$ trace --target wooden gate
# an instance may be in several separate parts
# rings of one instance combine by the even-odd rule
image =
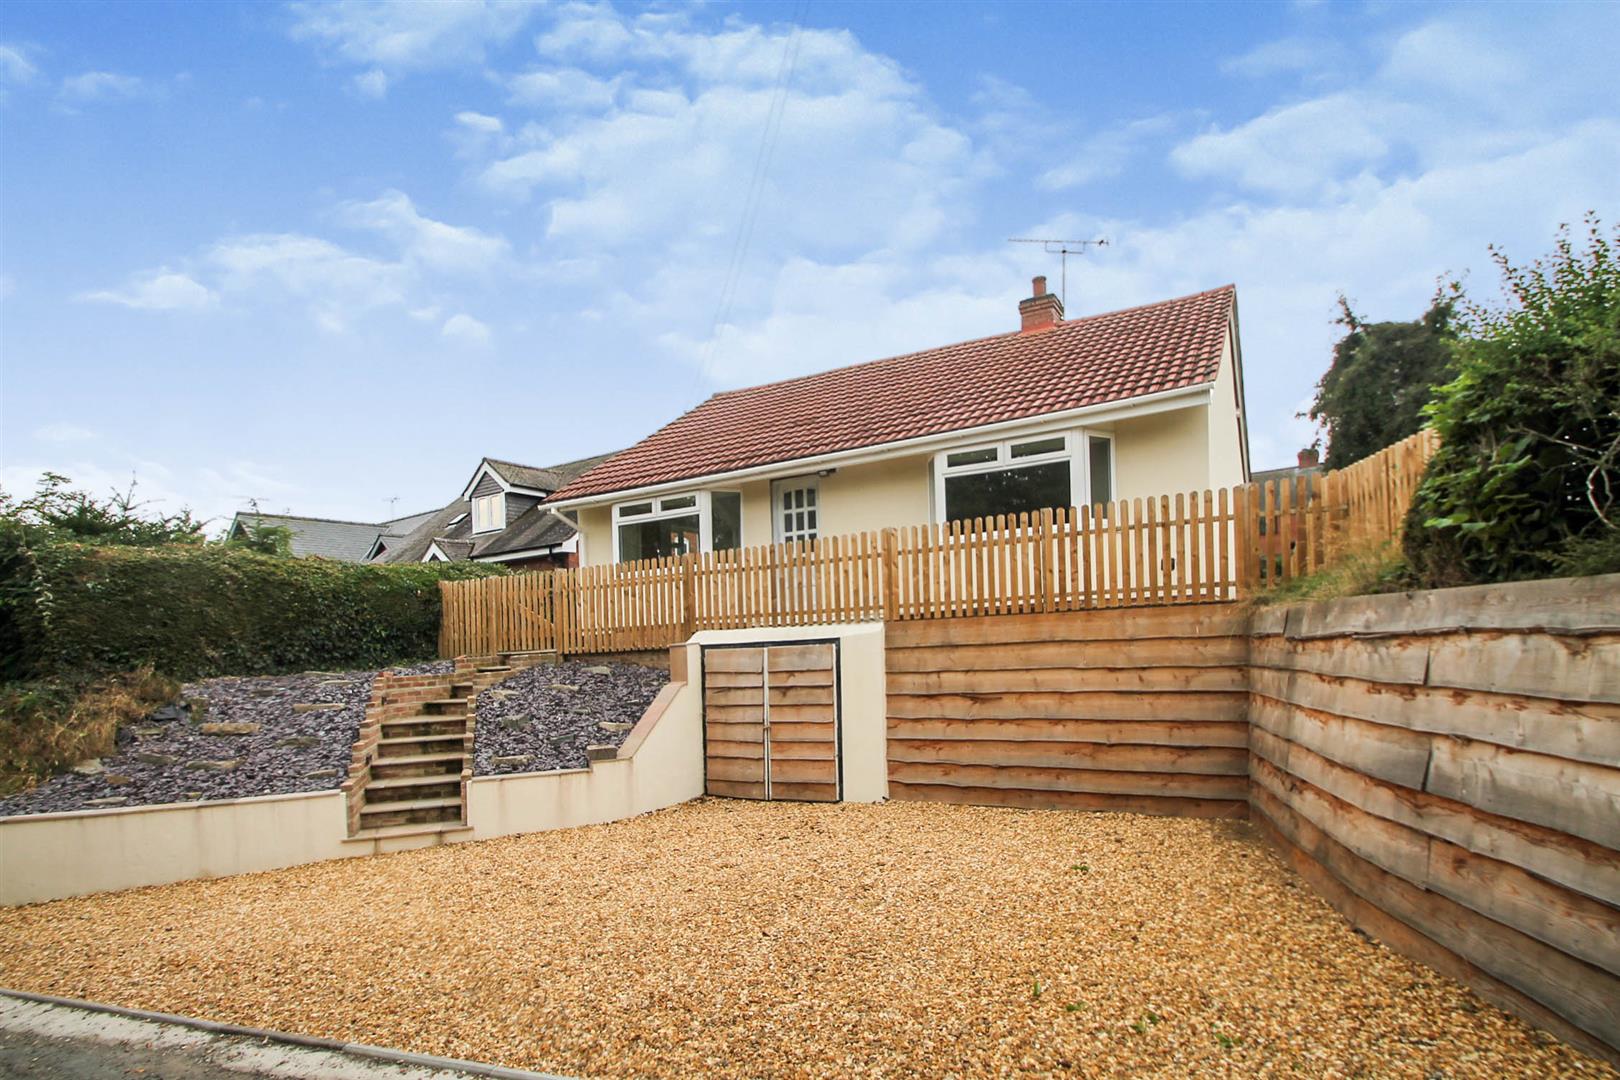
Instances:
[[[704,646],[703,655],[706,792],[715,795],[774,800],[838,801],[841,796],[841,762],[838,723],[837,644],[827,641],[757,646]]]

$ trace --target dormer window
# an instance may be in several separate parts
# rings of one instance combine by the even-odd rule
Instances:
[[[504,492],[472,498],[473,533],[477,534],[499,530],[505,527]]]

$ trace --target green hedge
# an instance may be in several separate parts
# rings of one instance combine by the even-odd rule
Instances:
[[[484,563],[373,565],[269,556],[219,545],[140,548],[53,543],[32,549],[23,579],[6,583],[4,628],[28,640],[10,642],[31,670],[0,673],[12,678],[90,671],[127,671],[147,664],[174,678],[282,673],[296,670],[362,668],[436,656],[441,606],[437,582],[505,573]]]

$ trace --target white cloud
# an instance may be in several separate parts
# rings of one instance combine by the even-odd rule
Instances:
[[[1305,73],[1319,68],[1328,60],[1337,56],[1340,50],[1338,46],[1328,42],[1295,37],[1290,37],[1263,43],[1240,55],[1223,61],[1219,67],[1225,73],[1257,78],[1280,74]]]
[[[504,129],[503,123],[499,118],[471,111],[464,111],[456,114],[455,121],[458,125],[471,131],[489,135],[500,134]]]
[[[379,307],[405,304],[409,273],[399,264],[353,252],[327,240],[299,234],[259,234],[225,239],[209,250],[203,260],[217,277],[221,291],[248,303],[294,300],[306,304],[318,325],[331,332],[344,332],[354,317]]]
[[[1391,129],[1400,127],[1409,109],[1347,93],[1339,93],[1279,108],[1227,130],[1213,129],[1174,148],[1170,160],[1188,176],[1231,180],[1244,187],[1264,192],[1300,193],[1343,178],[1347,173],[1380,163],[1391,151]]]
[[[509,78],[506,83],[512,103],[561,110],[579,110],[604,109],[612,105],[623,81],[622,75],[604,80],[578,68],[537,69]]]
[[[389,81],[387,74],[379,69],[373,69],[353,77],[351,82],[355,90],[360,96],[374,100],[379,100],[385,97],[388,91]]]
[[[566,16],[541,42],[543,51],[647,65],[656,90],[625,90],[617,107],[553,117],[518,134],[509,152],[487,163],[478,177],[485,189],[516,199],[540,197],[548,209],[548,235],[565,255],[597,244],[616,249],[653,235],[677,250],[691,244],[723,256],[749,203],[757,162],[766,163],[758,192],[753,246],[817,257],[895,246],[916,248],[962,220],[963,177],[974,169],[971,140],[934,117],[921,92],[892,62],[866,51],[847,33],[729,24],[710,36],[693,31],[684,16],[642,16],[628,22],[598,8]],[[775,83],[795,49],[792,77],[779,103]],[[832,192],[859,193],[858,197],[830,198]]]
[[[87,441],[97,438],[97,433],[85,427],[67,422],[54,422],[37,427],[33,433],[35,438],[43,442],[56,443],[67,443]]]
[[[38,73],[38,68],[29,58],[27,50],[23,46],[7,43],[0,43],[0,83],[24,84],[32,81]]]
[[[85,294],[84,298],[151,310],[197,308],[227,301],[234,309],[290,304],[303,306],[318,326],[334,334],[347,331],[357,318],[386,307],[412,311],[432,306],[434,292],[460,277],[486,275],[510,256],[505,239],[473,228],[456,226],[424,216],[404,192],[388,191],[371,201],[341,203],[334,211],[334,221],[381,241],[386,253],[367,252],[318,236],[299,233],[262,233],[225,237],[186,261],[182,270],[166,267],[136,275],[126,287]]]
[[[292,4],[294,20],[290,33],[295,39],[313,42],[335,59],[390,73],[482,63],[488,48],[507,42],[529,19],[537,6],[530,0],[460,0],[449,2],[369,3],[358,0],[332,0]]]
[[[469,227],[459,227],[425,217],[419,213],[409,197],[398,191],[388,191],[376,200],[343,204],[338,219],[349,226],[374,231],[391,239],[405,258],[430,268],[457,271],[483,271],[491,269],[507,254],[508,244],[504,239]]]
[[[152,90],[145,81],[137,77],[110,72],[92,71],[64,78],[61,89],[62,98],[78,103],[136,98],[147,94]]]
[[[1062,190],[1091,183],[1119,175],[1130,159],[1142,151],[1147,143],[1170,132],[1174,122],[1172,117],[1163,115],[1138,119],[1112,127],[1088,137],[1068,159],[1040,174],[1036,179],[1036,186],[1044,190]]]
[[[489,344],[491,334],[489,327],[475,318],[464,313],[458,313],[447,319],[441,329],[441,337],[460,345],[480,347]]]
[[[94,291],[82,294],[81,299],[112,303],[139,310],[194,310],[208,307],[216,301],[215,294],[186,273],[163,268],[135,276],[123,288]]]

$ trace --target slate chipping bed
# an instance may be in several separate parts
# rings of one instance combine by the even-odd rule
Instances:
[[[668,679],[668,673],[660,669],[618,662],[565,661],[557,665],[541,665],[521,672],[482,692],[478,697],[474,761],[475,775],[491,775],[586,767],[588,745],[619,745]]]
[[[0,800],[0,816],[222,799],[336,789],[345,775],[376,671],[324,672],[314,671],[282,676],[220,677],[184,685],[180,704],[161,707],[147,718],[118,729],[115,752],[52,778],[29,791]],[[454,666],[447,660],[389,668],[399,673],[446,673]],[[241,734],[207,733],[205,724],[258,724],[257,730]],[[298,711],[296,705],[336,704],[339,708]]]

